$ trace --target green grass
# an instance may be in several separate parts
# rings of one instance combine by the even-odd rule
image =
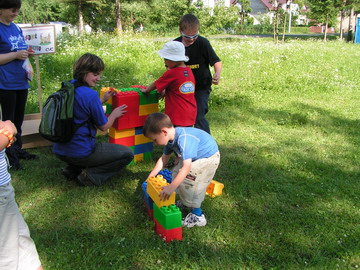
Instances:
[[[153,224],[146,215],[140,186],[153,166],[151,161],[128,167],[124,172],[99,188],[80,187],[61,176],[62,163],[53,156],[49,147],[30,150],[40,156],[39,160],[21,162],[26,170],[12,173],[17,199],[21,210],[29,226],[44,265],[46,269],[305,269],[357,269],[360,265],[360,184],[359,180],[360,146],[359,98],[360,73],[358,61],[360,54],[359,46],[336,41],[324,43],[316,40],[289,40],[284,44],[275,45],[270,39],[212,39],[212,43],[224,66],[221,84],[213,88],[208,117],[213,134],[221,149],[221,163],[215,179],[225,184],[224,195],[214,198],[206,197],[203,205],[209,224],[203,228],[183,229],[183,241],[166,244],[153,231]],[[58,46],[56,54],[40,56],[44,97],[59,87],[60,80],[70,79],[72,61],[88,50],[101,56],[107,66],[100,86],[128,87],[133,84],[149,84],[164,71],[163,63],[156,52],[167,40],[143,36],[119,36],[85,36],[79,40],[64,39]],[[36,112],[36,85],[32,85],[27,111]],[[155,147],[155,157],[161,155],[161,148]]]

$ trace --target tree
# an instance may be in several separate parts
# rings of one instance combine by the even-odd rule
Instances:
[[[94,21],[101,10],[105,5],[106,5],[105,0],[60,0],[66,4],[71,4],[68,7],[69,18],[71,22],[76,22],[77,25],[78,23],[80,35],[84,32],[84,28],[85,22],[91,24],[91,21]],[[72,16],[69,14],[75,14],[73,13],[77,13],[77,16]]]
[[[47,23],[50,21],[56,21],[61,17],[64,6],[63,4],[55,0],[28,0],[22,2],[22,7],[21,7],[19,15],[17,19],[18,22],[35,24],[36,23]]]
[[[245,19],[252,10],[250,4],[250,0],[238,0],[234,3],[235,5],[235,6],[239,7],[240,11],[239,10],[240,18],[240,22],[242,25],[245,24]]]
[[[325,41],[326,41],[328,28],[330,22],[334,21],[337,15],[338,11],[337,7],[336,9],[336,4],[337,0],[308,0],[310,7],[311,13],[310,11],[310,16],[314,19],[321,23],[325,23],[324,40]]]

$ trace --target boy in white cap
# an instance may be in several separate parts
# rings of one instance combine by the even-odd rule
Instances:
[[[162,49],[158,53],[164,60],[167,70],[161,77],[151,84],[145,89],[140,90],[145,93],[149,92],[155,89],[161,94],[165,95],[165,112],[170,118],[174,126],[179,126],[186,127],[193,126],[195,122],[197,113],[196,101],[194,96],[195,90],[195,79],[191,69],[185,65],[185,62],[189,60],[187,56],[185,56],[185,47],[181,42],[175,41],[171,41],[166,43]]]

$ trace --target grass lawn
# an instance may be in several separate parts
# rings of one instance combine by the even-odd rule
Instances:
[[[224,66],[221,84],[213,88],[208,116],[212,132],[221,150],[221,164],[214,179],[225,184],[224,195],[214,198],[206,197],[203,206],[209,224],[204,228],[183,229],[183,240],[167,244],[153,232],[153,224],[146,215],[141,186],[154,163],[146,162],[131,166],[103,186],[98,188],[80,187],[64,178],[61,173],[62,163],[53,156],[50,148],[31,149],[31,153],[39,154],[40,160],[22,162],[25,170],[12,173],[17,200],[35,241],[45,269],[288,269],[357,269],[360,265],[360,145],[360,91],[359,46],[338,41],[324,42],[313,40],[288,40],[283,44],[276,45],[269,39],[245,39],[210,39]],[[127,87],[134,84],[148,85],[164,72],[163,62],[156,52],[167,40],[144,36],[124,36],[92,35],[80,39],[64,38],[59,43],[56,54],[41,56],[41,73],[45,97],[59,88],[60,80],[71,79],[71,65],[84,52],[96,53],[104,59],[106,67],[100,86]],[[33,84],[26,112],[36,112],[36,85]],[[161,155],[161,148],[155,147],[154,157]]]

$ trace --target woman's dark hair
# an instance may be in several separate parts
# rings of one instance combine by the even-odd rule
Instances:
[[[87,53],[83,55],[74,63],[73,70],[73,78],[77,80],[81,83],[84,83],[84,78],[86,74],[90,72],[95,73],[99,73],[103,71],[105,67],[105,65],[102,59],[94,54]]]
[[[20,9],[21,7],[21,0],[0,0],[0,9],[6,9],[15,8]]]

